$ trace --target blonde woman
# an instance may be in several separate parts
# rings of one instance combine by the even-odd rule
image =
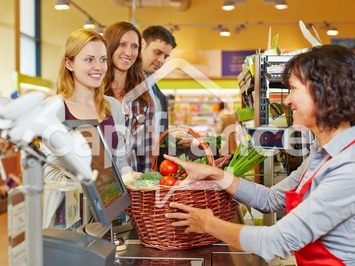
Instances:
[[[101,35],[94,31],[82,29],[71,32],[67,38],[61,54],[59,70],[57,78],[57,93],[63,97],[63,107],[58,115],[61,120],[97,120],[106,140],[112,151],[113,159],[122,175],[126,176],[130,176],[131,172],[131,168],[128,164],[125,149],[124,118],[121,105],[115,98],[104,95],[104,87],[103,80],[107,72],[107,51],[106,46],[107,42]],[[48,194],[45,201],[44,218],[44,227],[60,226],[58,219],[60,209],[64,207],[63,194],[59,197],[53,194]],[[63,174],[53,167],[47,166],[44,173],[46,182],[52,181],[63,182],[68,182],[67,178]],[[59,164],[59,160],[48,155],[48,159],[54,164]]]

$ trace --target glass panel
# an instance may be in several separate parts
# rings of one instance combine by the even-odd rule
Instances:
[[[23,74],[31,76],[36,76],[36,57],[35,59],[36,53],[35,48],[35,44],[34,40],[30,39],[31,38],[25,36],[21,36],[20,43],[20,52],[21,56],[20,65],[20,72]]]
[[[20,0],[20,32],[29,36],[34,37],[35,37],[35,0]]]

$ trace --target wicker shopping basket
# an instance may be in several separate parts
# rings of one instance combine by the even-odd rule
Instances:
[[[236,204],[228,193],[220,189],[213,181],[200,181],[188,186],[175,186],[171,187],[161,186],[153,188],[137,188],[129,186],[127,188],[131,198],[132,203],[128,211],[136,228],[138,235],[142,245],[163,250],[181,250],[199,247],[212,244],[220,241],[209,234],[185,233],[185,227],[173,227],[171,224],[173,220],[165,218],[166,213],[178,211],[169,207],[169,203],[176,201],[177,202],[200,208],[210,208],[213,212],[215,216],[227,221],[231,221],[235,212]],[[159,145],[169,133],[176,131],[181,131],[196,138],[206,154],[209,165],[214,165],[214,160],[213,155],[208,145],[200,135],[189,127],[180,126],[179,127],[168,130],[161,134],[160,138]],[[158,168],[156,155],[153,161],[152,171],[156,171]],[[159,147],[155,147],[155,154],[158,154]]]

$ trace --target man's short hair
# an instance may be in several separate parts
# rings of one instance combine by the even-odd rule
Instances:
[[[175,39],[171,32],[167,29],[162,26],[158,25],[154,25],[147,28],[142,32],[142,36],[145,41],[147,44],[148,45],[153,41],[159,39],[169,44],[174,48],[177,46]]]

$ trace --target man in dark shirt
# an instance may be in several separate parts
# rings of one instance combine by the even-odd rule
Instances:
[[[170,55],[172,51],[177,45],[174,37],[171,32],[162,26],[157,25],[155,26],[151,26],[145,29],[142,33],[142,48],[141,53],[143,61],[143,69],[146,75],[149,76],[162,67],[166,60]],[[156,120],[156,128],[155,132],[159,134],[167,129],[169,124],[168,119],[168,101],[166,97],[160,90],[155,82],[150,87],[150,92],[155,104]]]

